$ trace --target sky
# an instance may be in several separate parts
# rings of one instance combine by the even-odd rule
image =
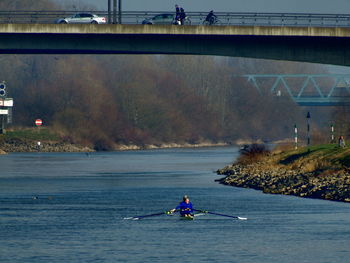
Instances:
[[[327,13],[350,14],[350,0],[122,0],[123,10],[128,11],[169,11],[173,9],[175,4],[181,5],[188,12],[215,10],[213,11],[236,12],[262,12],[309,13]],[[55,0],[59,2],[65,1],[73,4],[77,6],[87,4],[93,4],[100,10],[107,10],[107,6],[108,0]]]

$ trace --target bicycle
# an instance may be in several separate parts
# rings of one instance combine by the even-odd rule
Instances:
[[[207,21],[207,19],[203,21],[203,25],[220,25],[223,23],[215,16],[210,17]]]
[[[187,15],[184,20],[184,25],[191,25],[191,20]]]
[[[183,25],[191,25],[191,21],[189,17],[187,15],[184,20]],[[181,22],[181,20],[177,19],[176,18],[173,24],[176,25],[182,25]]]

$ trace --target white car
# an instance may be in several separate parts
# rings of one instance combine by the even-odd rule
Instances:
[[[61,18],[56,21],[57,24],[100,24],[104,24],[106,23],[106,19],[105,17],[101,17],[94,14],[88,13],[78,13],[70,17],[65,18]]]
[[[174,20],[175,16],[176,15],[168,13],[166,14],[160,14],[155,16],[151,18],[148,18],[142,21],[142,24],[152,25],[157,24],[162,24],[169,25],[174,24]]]

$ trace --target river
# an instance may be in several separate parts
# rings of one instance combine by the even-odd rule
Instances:
[[[79,153],[22,153],[0,156],[0,262],[154,262],[235,262],[239,263],[280,262],[288,263],[301,262],[313,262],[324,263],[349,262],[350,221],[349,204],[322,200],[306,199],[291,196],[269,195],[253,190],[220,185],[213,180],[220,178],[213,172],[237,158],[237,148],[233,147],[186,149],[171,149],[83,154]],[[210,215],[199,216],[193,221],[180,220],[177,216],[162,215],[135,221],[122,219],[130,216],[151,214],[171,209],[176,206],[184,194],[188,194],[196,208],[249,218],[245,221]]]

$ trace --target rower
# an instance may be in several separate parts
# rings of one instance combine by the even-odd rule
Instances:
[[[189,198],[186,194],[183,198],[183,201],[179,203],[179,205],[174,209],[170,210],[172,213],[178,210],[180,211],[180,215],[184,217],[193,217],[193,210],[192,203],[191,203]]]

